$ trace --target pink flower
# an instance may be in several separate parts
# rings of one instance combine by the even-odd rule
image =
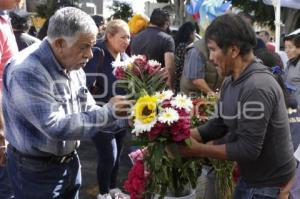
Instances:
[[[144,69],[147,64],[147,59],[145,55],[140,55],[136,57],[133,62],[134,64],[135,65],[142,69]]]
[[[155,125],[147,135],[148,135],[148,139],[151,141],[155,140],[161,133],[162,132],[164,128],[164,124],[163,124],[159,122],[158,121]]]
[[[116,78],[120,80],[120,79],[124,79],[125,77],[125,72],[123,68],[119,67],[115,69],[114,73],[116,77]]]
[[[179,114],[180,118],[178,121],[171,126],[171,132],[173,141],[178,142],[180,142],[190,137],[190,117],[188,113],[183,109],[176,109]]]
[[[129,178],[125,181],[124,186],[125,190],[129,192],[130,194],[130,198],[133,199],[141,199],[143,198],[142,195],[145,190],[146,178],[144,171],[144,163],[142,160],[138,160],[133,166],[129,172],[128,177]]]
[[[139,160],[143,160],[144,158],[144,154],[145,156],[146,150],[144,149],[137,149],[137,150],[130,153],[129,156],[133,164],[137,161]]]

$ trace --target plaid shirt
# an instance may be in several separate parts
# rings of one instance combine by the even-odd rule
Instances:
[[[7,65],[4,72],[3,91],[3,112],[5,120],[5,135],[10,144],[22,152],[33,155],[45,156],[50,154],[59,155],[67,154],[73,151],[79,144],[78,140],[90,137],[101,130],[105,132],[106,127],[111,129],[111,125],[116,126],[114,123],[122,125],[117,119],[116,123],[111,110],[111,105],[107,104],[102,107],[96,106],[92,96],[86,88],[86,78],[82,69],[66,73],[55,58],[48,42],[45,40],[38,44],[34,44],[23,51]]]

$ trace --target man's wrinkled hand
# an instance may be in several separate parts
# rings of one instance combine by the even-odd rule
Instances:
[[[0,131],[0,166],[3,166],[5,164],[6,158],[6,143],[5,139],[3,135],[3,131]]]
[[[4,166],[4,165],[6,161],[6,147],[4,146],[0,146],[0,166]]]
[[[113,110],[113,114],[117,117],[123,117],[121,118],[128,117],[130,115],[134,102],[133,100],[127,100],[125,96],[115,96],[111,98],[109,102],[111,105]]]

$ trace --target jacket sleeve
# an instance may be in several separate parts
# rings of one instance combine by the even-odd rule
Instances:
[[[95,133],[106,127],[108,125],[115,121],[115,119],[112,113],[112,108],[110,104],[106,104],[102,107],[96,106],[88,111],[66,114],[63,107],[64,102],[58,97],[53,94],[51,90],[51,82],[44,76],[36,71],[32,71],[16,70],[10,77],[7,82],[8,89],[10,94],[11,102],[15,106],[15,110],[22,116],[24,121],[50,138],[58,140],[76,140],[90,137]]]
[[[235,132],[237,137],[235,141],[226,144],[227,155],[229,160],[242,161],[254,161],[258,158],[261,153],[263,146],[269,122],[272,114],[272,110],[276,105],[276,98],[274,93],[261,89],[256,88],[248,91],[241,96],[241,112],[243,113],[240,117],[237,122],[237,128]]]

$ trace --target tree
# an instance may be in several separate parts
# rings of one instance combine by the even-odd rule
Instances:
[[[45,4],[41,4],[36,7],[36,12],[39,17],[48,18],[53,15],[58,8],[68,6],[75,6],[77,4],[78,0],[48,0]]]
[[[110,17],[113,17],[115,19],[121,19],[127,22],[128,22],[129,18],[133,15],[133,11],[131,7],[128,3],[125,2],[113,1],[113,5],[109,7],[113,12],[114,14]]]
[[[273,6],[269,6],[263,3],[263,0],[249,1],[232,0],[232,5],[240,8],[246,12],[250,13],[254,12],[254,18],[257,23],[261,25],[266,25],[270,27],[270,28],[274,30],[275,26],[274,22],[275,18],[275,11]],[[283,7],[281,9],[281,20],[284,25],[284,29],[281,31],[284,33],[288,33],[296,29],[296,27],[300,27],[300,11],[295,9]]]

